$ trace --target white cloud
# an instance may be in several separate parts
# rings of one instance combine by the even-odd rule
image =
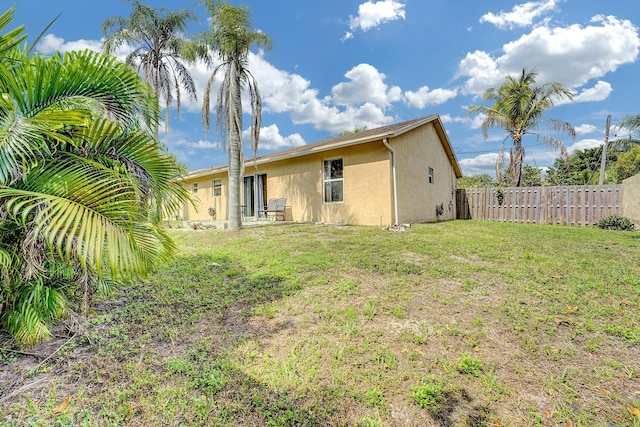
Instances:
[[[82,39],[74,41],[65,42],[63,38],[58,37],[52,34],[46,34],[37,45],[38,51],[44,54],[51,54],[57,51],[64,53],[71,51],[75,51],[89,49],[95,51],[100,51],[102,47],[102,41],[94,40],[86,40]]]
[[[555,0],[547,0],[545,1],[531,2],[515,5],[510,12],[501,12],[497,14],[490,12],[484,15],[480,19],[480,23],[487,22],[493,24],[499,28],[504,29],[506,28],[513,29],[517,27],[524,27],[532,25],[534,20],[545,13],[555,10],[557,1]]]
[[[590,88],[584,89],[577,95],[573,96],[573,102],[586,102],[601,101],[607,99],[613,90],[611,84],[607,82],[602,81],[598,81],[595,86]]]
[[[463,175],[469,176],[486,173],[495,176],[495,169],[496,161],[498,157],[499,153],[489,153],[485,154],[482,154],[472,158],[460,159],[458,162],[463,171]]]
[[[593,18],[588,26],[573,25],[566,27],[551,28],[547,26],[538,27],[514,41],[503,45],[502,56],[494,57],[483,51],[469,52],[459,65],[458,76],[468,77],[463,86],[463,94],[480,94],[489,87],[499,86],[507,74],[518,74],[523,68],[539,70],[538,83],[557,81],[569,88],[576,90],[590,81],[601,77],[616,70],[619,66],[636,61],[640,48],[640,40],[637,27],[627,20],[621,20],[611,16],[606,17],[598,15]],[[590,90],[586,90],[580,101],[604,100],[610,85],[605,82],[599,82]]]
[[[568,152],[571,154],[575,153],[575,151],[598,147],[604,144],[604,139],[600,140],[594,139],[583,139],[573,144],[567,148]]]
[[[318,90],[311,87],[311,82],[298,74],[294,74],[278,69],[264,59],[262,55],[250,54],[249,67],[259,83],[259,89],[262,96],[264,111],[274,113],[289,113],[294,124],[312,124],[315,129],[336,133],[361,127],[373,128],[393,122],[393,118],[386,115],[384,110],[392,103],[401,100],[401,89],[397,87],[389,87],[384,83],[385,75],[369,64],[361,64],[348,71],[345,75],[350,81],[337,84],[332,89],[332,95],[321,98]]]
[[[347,72],[344,76],[351,81],[337,84],[332,89],[332,101],[337,105],[345,106],[370,102],[381,107],[387,107],[393,102],[400,101],[402,92],[399,87],[394,86],[390,88],[384,83],[386,76],[374,67],[368,64],[359,64]]]
[[[406,102],[409,106],[422,109],[428,105],[439,105],[444,103],[451,99],[456,97],[458,90],[454,89],[451,90],[438,88],[431,91],[428,86],[423,86],[416,92],[408,91],[404,94]]]
[[[620,65],[633,62],[637,59],[640,47],[640,39],[637,28],[629,20],[620,20],[612,16],[596,16],[591,20],[591,24],[585,27],[576,24],[566,27],[540,27],[503,47],[504,55],[497,59],[501,69],[510,73],[521,71],[522,67],[535,68],[539,71],[539,82],[557,81],[570,88],[582,86],[590,80],[601,77],[616,70]]]
[[[337,134],[343,131],[366,127],[368,129],[377,127],[388,124],[394,121],[393,117],[386,116],[384,110],[372,103],[366,103],[358,107],[347,107],[342,110],[329,104],[324,100],[315,99],[303,104],[291,112],[291,118],[295,124],[313,124],[316,129],[328,131]]]
[[[598,129],[595,125],[587,124],[583,124],[573,128],[576,130],[576,134],[581,135],[594,133],[598,131]]]
[[[468,125],[472,129],[480,129],[487,115],[480,113],[469,116],[459,117],[454,117],[448,114],[441,115],[441,120],[445,123],[460,123]]]
[[[259,149],[272,150],[281,150],[292,147],[300,146],[306,143],[300,134],[295,133],[285,137],[281,135],[278,127],[275,123],[266,127],[262,127],[260,131]],[[244,139],[248,141],[250,136],[249,136],[248,131],[243,132]]]
[[[332,91],[332,95],[321,98],[318,90],[311,87],[311,82],[302,76],[276,68],[264,58],[263,52],[249,54],[249,68],[257,81],[262,98],[264,113],[289,114],[294,124],[312,124],[315,129],[335,133],[365,127],[370,129],[391,123],[396,119],[386,115],[385,110],[394,102],[402,100],[402,90],[397,86],[389,87],[384,82],[386,76],[368,64],[361,64],[353,68],[344,75],[351,81],[336,84]],[[200,61],[188,67],[196,87],[197,99],[191,99],[183,92],[181,107],[183,112],[200,114],[202,106],[202,95],[213,68],[219,62],[215,60],[213,66],[208,67]],[[283,136],[267,127],[261,137],[262,148],[294,146],[304,142],[298,134]],[[99,41],[69,42],[51,35],[47,40],[46,49],[65,51],[82,46],[92,46],[99,51],[101,45]],[[186,141],[172,143],[172,147],[188,147],[191,153],[200,148],[210,148],[205,141],[190,142]],[[210,102],[215,105],[222,73],[211,88]],[[250,108],[248,94],[243,93],[243,109],[249,114]],[[123,59],[129,51],[124,50],[117,55]]]
[[[220,145],[218,143],[205,140],[200,140],[193,142],[182,139],[173,143],[172,145],[179,146],[187,147],[193,149],[205,149],[220,148]]]
[[[352,38],[356,29],[365,32],[377,27],[385,23],[399,19],[405,19],[405,4],[395,0],[381,0],[374,2],[370,0],[359,5],[357,16],[350,16],[349,26],[350,30],[345,35],[342,40],[346,40]]]
[[[460,61],[457,76],[464,76],[468,77],[462,88],[463,94],[479,94],[483,92],[488,88],[497,86],[504,77],[505,73],[499,69],[498,62],[485,52],[478,50],[472,53],[467,53],[466,57]]]

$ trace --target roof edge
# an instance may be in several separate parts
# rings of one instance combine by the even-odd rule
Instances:
[[[380,140],[384,138],[393,138],[401,135],[427,123],[434,122],[434,126],[449,160],[455,172],[456,178],[460,178],[462,173],[439,115],[435,114],[419,119],[409,121],[406,126],[400,127],[391,131],[386,127],[381,127],[380,132],[374,133],[370,133],[361,138],[357,133],[351,138],[331,142],[331,140],[317,143],[313,143],[306,147],[297,148],[272,153],[261,156],[248,159],[245,161],[245,165],[261,165],[277,161],[285,160],[317,153]],[[212,174],[224,172],[228,170],[228,165],[221,165],[189,172],[183,179],[190,179]]]

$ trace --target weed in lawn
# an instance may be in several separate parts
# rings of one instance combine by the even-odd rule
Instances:
[[[604,331],[609,334],[618,337],[623,338],[628,341],[631,345],[640,346],[640,327],[635,328],[620,326],[622,325],[604,324]]]
[[[393,315],[395,318],[400,319],[405,319],[407,316],[407,312],[403,307],[397,306],[395,306],[391,308],[386,310],[387,313]]]
[[[605,365],[617,370],[621,369],[625,366],[623,364],[617,361],[613,360],[605,360]]]
[[[331,292],[334,296],[338,297],[351,296],[355,296],[360,295],[361,291],[360,283],[356,280],[352,279],[342,279],[335,282],[331,288]]]
[[[595,354],[599,353],[601,349],[600,344],[601,346],[601,338],[597,337],[593,337],[586,340],[588,341],[584,343],[583,347],[587,352]]]
[[[355,426],[358,427],[382,427],[384,426],[384,422],[380,419],[379,415],[375,418],[369,417],[365,417],[357,421],[356,420]]]
[[[358,326],[356,322],[352,320],[347,320],[344,325],[345,329],[345,333],[347,337],[351,338],[355,336],[359,335],[359,331]]]
[[[606,381],[609,381],[614,379],[616,374],[615,370],[607,366],[598,366],[593,368],[593,373],[596,377]]]
[[[564,400],[572,404],[578,396],[575,387],[570,378],[571,375],[567,369],[564,369],[562,373],[558,375],[551,374],[544,382],[543,389],[549,396],[564,396]]]
[[[630,366],[626,365],[623,367],[623,371],[629,379],[637,378],[639,374],[638,369],[638,367]]]
[[[488,395],[509,395],[510,389],[499,381],[494,372],[489,372],[487,373],[480,373],[478,376],[479,379],[484,388],[484,392]]]
[[[452,337],[456,337],[464,335],[463,334],[463,332],[460,326],[456,323],[451,323],[446,326],[445,330],[446,334]]]
[[[485,321],[483,318],[479,317],[473,319],[472,324],[473,326],[478,328],[482,326],[485,322]]]
[[[481,285],[472,279],[464,279],[462,286],[462,289],[465,291],[470,292],[478,288]]]
[[[365,393],[365,403],[369,406],[374,408],[378,408],[382,409],[386,404],[386,400],[383,392],[379,389],[374,387],[372,388],[368,388]]]
[[[473,349],[477,349],[477,348],[484,336],[485,336],[484,331],[479,332],[475,331],[469,331],[468,333],[467,331],[466,341],[465,341],[467,346]]]
[[[543,415],[539,412],[537,408],[530,406],[526,409],[530,419],[531,425],[537,427],[542,427],[544,424],[544,419]]]
[[[432,332],[430,326],[425,322],[423,321],[418,324],[418,329],[414,339],[415,344],[426,344]]]
[[[387,349],[381,348],[376,351],[374,358],[375,362],[386,369],[391,370],[395,370],[398,366],[398,359]]]
[[[467,353],[463,353],[463,355],[457,360],[456,365],[457,370],[461,373],[478,377],[482,373],[484,364],[480,358],[476,358],[471,356]]]
[[[368,321],[373,321],[377,313],[377,309],[378,303],[376,300],[368,300],[365,305],[363,309],[363,313]]]
[[[437,380],[434,375],[428,375],[419,384],[411,389],[411,396],[416,404],[420,407],[426,410],[433,415],[441,412],[443,404],[446,402],[449,389],[441,382]]]
[[[269,302],[271,303],[266,303],[258,305],[252,309],[252,314],[256,316],[263,316],[268,319],[274,319],[278,313],[280,308],[278,303],[273,302]]]

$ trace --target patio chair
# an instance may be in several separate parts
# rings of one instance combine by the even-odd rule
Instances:
[[[280,218],[284,221],[286,220],[286,198],[280,198],[276,199],[269,199],[267,205],[264,209],[258,211],[258,217],[265,216],[268,220],[271,213],[276,221]]]

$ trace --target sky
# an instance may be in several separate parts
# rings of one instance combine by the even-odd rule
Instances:
[[[500,86],[508,75],[518,75],[524,68],[538,71],[537,84],[557,81],[573,92],[573,101],[558,102],[543,118],[565,120],[576,128],[576,139],[558,134],[571,152],[604,144],[607,115],[611,115],[610,139],[630,135],[617,125],[627,115],[640,113],[640,64],[638,58],[640,46],[640,0],[541,0],[537,1],[403,0],[228,0],[233,5],[245,4],[250,8],[253,27],[272,38],[272,50],[251,50],[248,67],[257,81],[263,104],[258,156],[326,139],[347,130],[368,129],[435,114],[440,115],[464,175],[487,173],[495,177],[495,161],[503,145],[508,154],[511,143],[503,129],[491,130],[486,140],[481,133],[482,116],[465,114],[471,105],[491,105],[480,96],[487,88]],[[128,17],[132,6],[125,0],[21,0],[14,2],[17,7],[13,25],[25,25],[32,42],[60,12],[61,14],[36,45],[42,54],[82,49],[100,50],[103,39],[101,23],[110,16]],[[213,70],[200,63],[189,66],[197,88],[198,99],[191,100],[183,92],[180,118],[173,111],[167,132],[159,134],[164,145],[191,171],[227,164],[227,155],[221,141],[217,141],[215,128],[206,134],[200,121],[204,87]],[[196,0],[142,0],[150,6],[172,10],[188,7],[196,12],[199,20],[189,23],[185,36],[209,30],[208,13]],[[551,167],[561,153],[530,135],[524,138],[525,163],[542,168]],[[248,133],[249,115],[244,115],[246,157],[251,156]],[[218,86],[213,87],[211,99],[215,101]],[[244,98],[244,109],[248,114],[249,98]],[[116,54],[124,58],[126,48]]]

